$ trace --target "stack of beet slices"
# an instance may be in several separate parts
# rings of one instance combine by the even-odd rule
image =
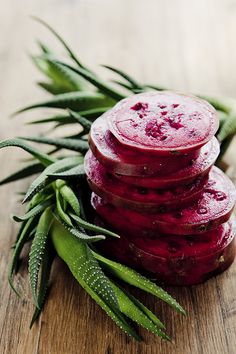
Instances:
[[[224,270],[232,263],[235,255],[234,224],[230,218],[236,199],[235,187],[225,174],[216,167],[212,167],[219,153],[219,144],[214,135],[218,128],[218,120],[214,108],[205,101],[195,97],[169,92],[150,92],[132,96],[119,102],[115,107],[96,120],[92,126],[89,141],[91,150],[87,153],[85,160],[85,169],[89,185],[93,191],[92,204],[98,216],[96,222],[108,224],[122,236],[119,240],[109,239],[102,243],[103,250],[114,258],[135,268],[151,273],[152,277],[169,284],[185,285],[199,283]]]

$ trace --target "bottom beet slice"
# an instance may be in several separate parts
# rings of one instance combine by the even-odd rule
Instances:
[[[132,267],[147,273],[158,281],[171,285],[193,285],[203,282],[227,269],[232,263],[235,257],[236,245],[234,234],[235,234],[235,225],[231,220],[226,223],[221,225],[216,229],[200,235],[189,235],[180,237],[175,235],[159,235],[158,239],[147,236],[137,238],[135,234],[131,234],[121,235],[120,240],[108,239],[100,244],[100,249],[109,256]],[[98,223],[102,222],[97,220]]]
[[[143,212],[153,212],[173,210],[180,205],[185,206],[189,205],[199,198],[204,188],[208,181],[208,176],[198,177],[193,183],[171,189],[165,190],[154,189],[134,186],[124,183],[114,177],[95,157],[91,151],[88,151],[85,157],[85,162],[84,164],[88,182],[92,190],[98,195],[107,200],[112,204],[116,206]]]

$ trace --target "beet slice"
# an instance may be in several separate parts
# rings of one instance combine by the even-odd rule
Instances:
[[[198,177],[207,174],[217,158],[220,150],[218,141],[214,136],[206,145],[201,148],[199,157],[191,163],[192,164],[176,172],[172,173],[167,176],[147,177],[136,177],[126,176],[115,174],[115,176],[125,183],[142,187],[151,188],[159,188],[163,189],[173,188],[177,186],[189,184],[193,181]]]
[[[163,92],[147,92],[132,96],[120,101],[109,112],[107,119],[110,130],[117,139],[125,146],[141,152],[148,152],[151,154],[166,155],[186,153],[198,149],[210,140],[217,131],[219,124],[215,109],[207,102],[193,96],[188,96],[173,92],[161,91]]]
[[[186,154],[171,156],[161,156],[163,157],[155,156],[150,156],[147,154],[140,154],[140,153],[127,148],[121,144],[119,142],[112,134],[108,128],[109,111],[95,121],[92,125],[89,137],[89,143],[90,147],[97,159],[113,173],[118,173],[122,175],[133,176],[152,176],[157,174],[164,175],[174,172],[191,164],[199,155],[200,149],[196,150],[190,154]]]
[[[200,199],[190,207],[184,208],[179,208],[177,211],[152,214],[147,215],[133,210],[115,207],[105,201],[100,199],[92,200],[92,203],[99,215],[103,217],[106,222],[110,223],[113,227],[118,228],[122,231],[127,229],[132,232],[133,227],[139,228],[140,235],[146,234],[151,230],[166,233],[184,235],[201,233],[215,228],[222,223],[226,222],[229,218],[233,210],[236,198],[236,192],[235,187],[226,175],[217,167],[213,167],[210,173],[208,182]],[[151,233],[155,236],[155,232]]]
[[[146,212],[161,212],[174,209],[181,204],[182,207],[189,205],[194,201],[200,197],[204,187],[208,181],[208,177],[207,175],[202,178],[197,178],[192,184],[168,190],[149,189],[147,188],[132,186],[118,180],[112,175],[108,171],[95,157],[91,151],[88,151],[85,157],[85,164],[84,164],[88,182],[91,188],[96,194],[105,199],[115,206],[133,209],[137,211]]]
[[[157,240],[147,236],[138,239],[135,235],[127,234],[116,240],[112,239],[108,239],[100,244],[100,248],[103,252],[116,260],[143,271],[147,271],[152,278],[170,285],[191,285],[203,282],[215,275],[221,273],[231,265],[235,257],[236,246],[235,237],[235,224],[231,221],[221,225],[216,229],[200,235],[191,235],[180,237],[173,235],[160,235]]]

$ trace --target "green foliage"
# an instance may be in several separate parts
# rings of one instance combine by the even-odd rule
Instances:
[[[36,307],[40,309],[40,305],[38,300],[37,291],[38,279],[39,271],[45,252],[47,239],[51,226],[53,219],[50,206],[44,211],[39,220],[35,234],[33,239],[31,248],[29,256],[29,272],[30,282],[32,294],[34,301]]]
[[[41,143],[41,144],[52,145],[59,148],[62,148],[83,153],[87,152],[88,148],[88,142],[80,139],[60,138],[53,138],[43,137],[37,136],[39,137],[21,137],[22,140],[24,140]]]
[[[110,106],[111,107],[114,103],[114,101],[108,97],[107,97],[102,94],[94,92],[88,91],[80,91],[74,92],[64,93],[56,95],[52,98],[42,102],[33,104],[23,108],[17,111],[15,115],[23,112],[37,108],[53,108],[70,109],[76,111],[88,110],[95,106],[98,107]]]
[[[38,173],[43,171],[44,168],[41,163],[34,163],[24,167],[13,173],[7,177],[1,180],[0,181],[0,186],[8,183],[23,179]]]

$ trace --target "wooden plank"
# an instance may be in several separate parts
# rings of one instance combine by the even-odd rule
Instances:
[[[7,116],[18,107],[44,97],[44,94],[33,86],[33,81],[41,78],[25,55],[25,49],[29,52],[35,51],[34,38],[42,38],[54,48],[61,51],[61,47],[53,40],[51,35],[39,25],[28,19],[29,14],[38,15],[48,21],[63,34],[91,68],[95,68],[107,78],[109,74],[97,65],[101,63],[107,63],[128,71],[138,79],[184,91],[235,96],[236,71],[235,66],[236,56],[235,35],[236,28],[235,15],[236,7],[234,1],[201,0],[197,1],[179,0],[171,3],[163,0],[150,0],[146,2],[134,0],[119,1],[96,0],[67,1],[31,1],[23,0],[19,2],[5,2],[0,14],[0,37],[1,93],[0,97],[1,119],[0,139],[31,132],[35,133],[35,128],[22,126],[22,116],[10,121]],[[171,310],[167,306],[140,292],[133,291],[167,323],[167,330],[174,339],[174,343],[165,343],[145,331],[141,331],[145,341],[139,344],[126,337],[76,283],[63,263],[58,260],[54,267],[49,299],[39,323],[29,331],[29,323],[33,311],[33,307],[26,277],[27,265],[26,260],[17,278],[17,283],[21,284],[23,299],[19,299],[11,292],[7,283],[7,267],[10,257],[10,249],[16,233],[16,227],[9,221],[9,213],[23,211],[17,204],[18,197],[12,192],[24,190],[27,185],[26,181],[0,189],[0,198],[3,206],[0,210],[1,236],[0,241],[0,352],[6,354],[89,354],[93,353],[116,354],[173,354],[221,354],[234,353],[236,344],[236,287],[235,283],[236,263],[222,275],[200,286],[189,288],[167,288],[184,306],[188,312],[188,317],[184,318]],[[1,176],[6,175],[19,165],[19,157],[27,156],[15,149],[0,153]],[[233,146],[226,157],[229,164],[236,163]],[[28,117],[40,117],[48,113],[38,111],[24,115]]]

